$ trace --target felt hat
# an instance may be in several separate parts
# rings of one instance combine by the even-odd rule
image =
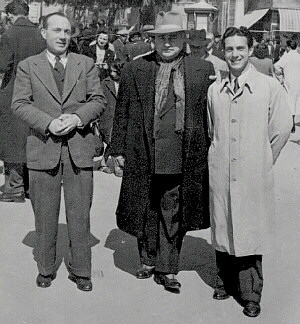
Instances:
[[[123,30],[119,30],[116,34],[116,35],[125,36],[129,35],[130,31],[126,29],[121,29]]]
[[[148,31],[148,34],[163,34],[167,33],[184,31],[182,17],[181,13],[176,11],[172,11],[166,12],[162,11],[158,13],[156,21],[155,28],[152,30]]]
[[[205,29],[200,29],[202,30],[190,30],[189,33],[189,44],[196,47],[205,47],[209,44],[210,40],[206,38],[206,33]]]

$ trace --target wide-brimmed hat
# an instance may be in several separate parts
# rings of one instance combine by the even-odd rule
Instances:
[[[122,36],[126,36],[129,35],[130,31],[126,29],[123,29],[118,31],[117,30],[116,35]]]
[[[171,11],[167,12],[162,11],[158,13],[155,26],[155,29],[148,31],[148,34],[163,34],[167,33],[184,31],[183,24],[182,16],[180,12],[175,11]]]
[[[154,30],[154,25],[150,25],[146,24],[147,25],[143,25],[141,28],[142,33],[143,32],[147,32],[153,30]]]
[[[189,39],[188,43],[193,46],[200,47],[205,47],[209,44],[210,40],[206,38],[206,33],[205,29],[200,29],[202,30],[190,30],[189,33]]]

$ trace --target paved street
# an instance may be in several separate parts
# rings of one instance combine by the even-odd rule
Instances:
[[[114,216],[121,179],[111,175],[95,171],[95,181],[94,200],[91,215],[93,266],[93,291],[89,293],[79,291],[74,283],[68,280],[64,261],[68,258],[67,235],[63,205],[61,210],[59,230],[58,255],[59,270],[57,278],[48,289],[37,288],[35,282],[37,271],[34,255],[35,238],[33,214],[29,200],[24,204],[0,203],[0,251],[1,255],[0,280],[0,323],[7,324],[128,324],[198,324],[238,324],[242,323],[283,324],[300,324],[300,279],[300,253],[300,129],[298,125],[296,134],[292,135],[276,166],[276,184],[277,212],[274,216],[277,222],[273,253],[263,257],[264,277],[265,276],[261,315],[255,319],[245,317],[242,313],[242,308],[232,298],[224,301],[216,301],[212,299],[213,287],[213,279],[215,272],[214,254],[210,244],[210,230],[189,232],[185,239],[182,254],[181,271],[178,277],[182,284],[181,295],[176,295],[166,292],[151,279],[145,280],[136,280],[134,274],[139,264],[135,239],[117,229]],[[1,174],[0,185],[5,180]]]

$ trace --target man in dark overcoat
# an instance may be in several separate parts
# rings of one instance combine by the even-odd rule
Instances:
[[[29,6],[22,0],[14,0],[6,5],[5,10],[8,17],[14,25],[2,35],[0,46],[0,73],[4,73],[3,80],[0,92],[0,159],[4,160],[5,174],[5,183],[1,188],[2,193],[0,196],[0,201],[11,202],[25,202],[24,193],[28,188],[28,172],[26,166],[25,145],[28,132],[28,126],[22,121],[13,115],[10,108],[12,99],[14,82],[18,63],[28,57],[41,52],[45,47],[45,43],[38,28],[28,20]]]
[[[177,279],[180,249],[186,231],[209,228],[208,197],[208,180],[207,157],[208,146],[206,104],[207,90],[211,82],[209,77],[215,73],[212,64],[194,56],[186,56],[185,51],[186,38],[180,14],[172,11],[159,13],[155,29],[151,32],[155,37],[156,52],[129,63],[123,69],[120,83],[114,121],[110,154],[114,157],[116,166],[123,168],[123,180],[116,214],[118,227],[122,230],[137,237],[142,267],[135,273],[138,279],[150,278],[154,273],[154,280],[168,291],[180,294],[180,284]]]

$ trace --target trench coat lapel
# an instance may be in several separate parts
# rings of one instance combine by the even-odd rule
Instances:
[[[34,61],[33,68],[33,72],[36,76],[42,83],[52,96],[59,102],[61,102],[61,97],[58,90],[49,62],[46,55],[46,51],[45,51],[40,54],[35,62]]]
[[[79,79],[82,72],[81,62],[73,53],[69,53],[68,56],[68,60],[66,68],[65,76],[64,89],[62,99],[62,103],[64,103],[73,89],[77,83],[78,79]]]
[[[147,135],[149,143],[153,142],[152,141],[153,135],[153,121],[155,101],[155,83],[156,65],[155,61],[142,60],[141,64],[137,68],[135,75],[135,77],[139,98],[142,104],[143,113],[144,117],[144,125]]]

